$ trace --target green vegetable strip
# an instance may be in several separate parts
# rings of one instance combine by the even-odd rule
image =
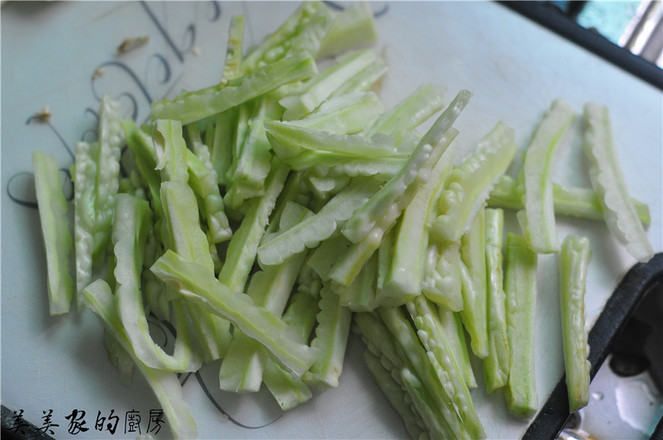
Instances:
[[[587,359],[588,354],[587,335],[585,330],[584,301],[587,271],[591,253],[588,238],[568,235],[563,242],[559,259],[560,296],[566,380],[570,412],[574,412],[587,405],[588,400],[590,377],[590,363]]]
[[[309,267],[315,271],[322,280],[329,280],[329,273],[337,257],[348,249],[351,244],[348,240],[338,234],[333,234],[331,237],[323,241],[314,249],[312,249],[309,257],[306,263]]]
[[[406,391],[409,395],[418,413],[426,426],[429,438],[449,438],[454,437],[458,438],[458,433],[451,430],[444,420],[440,420],[438,414],[436,414],[436,404],[431,397],[426,388],[415,374],[408,367],[401,369],[401,380]]]
[[[225,262],[219,274],[219,281],[227,285],[233,292],[243,292],[252,267],[256,259],[258,247],[269,221],[269,217],[275,206],[278,197],[283,187],[288,174],[288,169],[280,164],[275,163],[265,185],[265,195],[252,201],[248,211],[229,243]]]
[[[226,176],[229,169],[231,168],[233,152],[233,141],[235,137],[235,129],[237,122],[237,115],[238,111],[234,108],[219,113],[216,117],[213,142],[211,144],[211,158],[212,165],[216,172],[219,185],[225,186],[229,183]]]
[[[148,202],[126,194],[118,194],[116,201],[116,206],[112,240],[114,245],[114,252],[117,262],[113,273],[116,281],[115,300],[118,315],[133,351],[138,359],[149,367],[172,371],[196,371],[202,363],[191,352],[187,328],[181,305],[173,303],[176,314],[176,328],[177,334],[173,356],[166,354],[160,346],[154,342],[150,335],[141,292],[141,274],[143,267],[143,255],[147,230],[151,222],[151,213]]]
[[[376,85],[386,72],[389,69],[383,59],[378,58],[377,60],[359,71],[330,95],[330,99],[352,93],[361,92],[366,92]]]
[[[551,175],[554,157],[561,140],[574,118],[574,112],[568,103],[561,100],[555,100],[541,121],[525,154],[521,177],[524,190],[523,196],[524,211],[518,212],[518,220],[530,247],[538,253],[550,253],[558,251],[559,247],[555,225],[555,221]]]
[[[464,381],[468,388],[472,389],[478,386],[470,361],[468,346],[466,342],[465,331],[460,316],[459,312],[453,312],[444,307],[438,307],[438,315],[439,321],[447,340],[450,349],[462,375]]]
[[[109,329],[104,328],[104,344],[108,357],[111,362],[118,370],[122,384],[129,387],[133,381],[133,375],[136,365],[136,364],[131,356],[122,346],[117,340]]]
[[[472,438],[485,438],[486,434],[480,421],[467,385],[463,378],[468,374],[461,371],[438,318],[435,307],[423,296],[419,296],[406,305],[412,319],[417,329],[417,333],[422,344],[427,351],[429,356],[433,356],[441,368],[440,376],[448,396],[452,400],[465,427]]]
[[[463,309],[459,312],[464,325],[471,337],[471,345],[473,353],[483,359],[488,355],[487,303],[487,287],[485,241],[484,232],[485,226],[485,215],[484,210],[480,209],[472,222],[470,229],[461,239],[461,245],[460,249],[461,259],[460,271],[463,300]]]
[[[331,175],[325,174],[321,175],[316,172],[316,170],[306,173],[304,180],[314,197],[319,201],[323,202],[328,200],[332,197],[337,194],[349,184],[351,179],[349,176],[343,175]]]
[[[485,242],[487,285],[488,337],[488,355],[484,360],[484,373],[486,388],[489,393],[507,384],[509,367],[509,351],[506,318],[505,301],[505,296],[503,284],[503,258],[502,253],[503,243],[504,215],[502,210],[496,209],[485,209]]]
[[[618,159],[611,127],[609,112],[607,107],[592,103],[587,103],[584,108],[584,114],[587,128],[585,132],[585,152],[590,162],[589,173],[591,183],[599,198],[603,211],[606,224],[612,235],[625,246],[627,251],[640,262],[647,262],[653,255],[653,250],[645,231],[630,200],[626,183]]]
[[[372,92],[354,92],[324,101],[317,110],[309,114],[300,120],[290,121],[290,124],[307,128],[313,130],[324,131],[336,134],[354,134],[361,131],[383,111],[383,107],[381,102],[376,94]]]
[[[516,152],[517,148],[513,130],[502,123],[498,123],[478,144],[476,152],[465,159],[462,164],[454,168],[439,199],[438,206],[438,216],[433,225],[433,236],[439,241],[457,241],[469,228],[473,218],[483,205],[495,180],[505,172]]]
[[[400,172],[392,178],[361,208],[343,225],[342,232],[350,241],[357,243],[372,231],[377,221],[387,215],[388,211],[395,210],[402,211],[407,203],[398,203],[399,199],[404,200],[401,196],[409,185],[416,181],[419,172],[427,161],[429,155],[434,151],[433,155],[439,158],[454,137],[448,136],[442,141],[449,129],[469,100],[472,95],[463,89],[456,97],[446,110],[441,114],[421,140]],[[431,168],[438,161],[436,160],[429,164]],[[433,144],[437,147],[432,149]]]
[[[603,211],[599,198],[594,190],[577,187],[566,187],[553,182],[553,201],[555,214],[597,220],[604,220]],[[492,190],[488,202],[488,206],[499,208],[522,209],[523,205],[517,181],[508,175],[502,175]],[[638,217],[644,226],[648,225],[651,221],[648,205],[631,197],[631,202],[634,206]]]
[[[429,410],[442,417],[441,423],[445,424],[453,435],[459,438],[470,438],[467,428],[461,420],[452,402],[449,398],[445,389],[446,384],[443,379],[441,368],[435,357],[429,357],[426,350],[421,344],[410,322],[400,308],[393,307],[389,308],[378,308],[378,314],[401,350],[411,364],[415,373],[421,381],[423,388],[429,392],[433,405]],[[435,438],[440,435],[432,433]],[[422,418],[427,419],[422,413]]]
[[[139,360],[132,348],[124,332],[120,319],[114,306],[113,295],[109,286],[103,280],[96,280],[83,290],[84,300],[86,304],[100,319],[108,332],[133,360],[157,398],[170,428],[174,439],[189,439],[197,437],[197,430],[195,421],[183,397],[182,390],[178,377],[174,373],[148,367]]]
[[[411,438],[416,439],[428,438],[426,431],[420,416],[410,407],[411,399],[398,382],[393,378],[391,374],[381,363],[379,358],[368,350],[363,353],[364,360],[367,366],[373,375],[379,387],[391,405],[401,418],[407,431]]]
[[[311,399],[313,395],[307,384],[300,378],[296,378],[272,359],[268,357],[263,374],[263,381],[277,402],[284,411],[291,409]],[[316,320],[319,298],[309,293],[298,290],[291,295],[288,306],[281,319],[299,333],[303,340],[308,340]]]
[[[96,224],[94,238],[94,247],[93,254],[94,258],[102,258],[111,235],[111,227],[115,203],[115,199],[119,186],[119,174],[121,151],[123,144],[123,133],[121,125],[120,103],[111,99],[105,94],[101,99],[99,110],[99,150],[97,158],[94,206],[96,218]]]
[[[232,165],[227,178],[230,182],[227,189],[226,200],[231,207],[236,208],[245,200],[262,195],[264,191],[264,183],[270,170],[271,155],[269,142],[265,136],[264,121],[280,117],[280,111],[273,102],[267,99],[259,99],[254,105],[246,123],[246,131],[240,144],[236,145],[237,150],[233,157]]]
[[[368,136],[378,133],[389,135],[393,135],[401,131],[408,132],[412,131],[439,111],[443,109],[443,101],[444,93],[442,89],[437,86],[430,84],[425,84],[418,87],[414,92],[404,99],[391,109],[384,113],[367,128],[364,133]]]
[[[316,55],[317,60],[345,52],[359,46],[363,46],[373,44],[377,38],[374,19],[372,10],[366,2],[352,3],[341,12],[335,15],[321,41],[319,49]]]
[[[159,173],[155,170],[157,162],[156,154],[151,137],[137,127],[133,121],[129,119],[123,121],[122,125],[124,129],[127,145],[132,154],[132,158],[143,181],[149,190],[151,207],[159,219],[164,215],[159,193],[161,180]]]
[[[378,61],[376,53],[370,49],[350,53],[339,58],[336,64],[325,69],[310,79],[305,85],[305,90],[301,94],[283,97],[279,102],[285,109],[283,116],[283,120],[293,120],[300,119],[317,108],[339,88],[349,81],[363,69]]]
[[[81,293],[84,287],[92,281],[92,269],[93,265],[92,256],[94,244],[94,231],[96,219],[95,208],[95,183],[97,163],[96,157],[99,151],[99,143],[91,144],[79,141],[76,145],[75,162],[74,210],[74,236],[75,258],[76,288],[78,293],[77,298],[77,305],[80,311],[84,305]]]
[[[241,15],[231,17],[229,28],[227,48],[223,73],[223,80],[227,81],[235,79],[241,76],[241,67],[243,51],[244,34],[245,26],[245,18]]]
[[[70,309],[74,291],[73,281],[70,272],[70,261],[73,251],[73,239],[68,225],[67,204],[62,188],[62,183],[56,161],[49,153],[37,151],[32,154],[32,161],[34,174],[36,197],[38,203],[43,242],[46,255],[48,286],[49,312],[52,315],[67,313]]]
[[[534,333],[536,294],[536,284],[537,254],[529,248],[527,241],[523,236],[512,233],[507,233],[505,253],[505,270],[504,274],[506,301],[507,326],[510,354],[509,362],[510,366],[508,386],[504,389],[508,407],[511,412],[528,417],[536,411],[538,404],[535,375],[534,360],[535,348]]]
[[[259,67],[263,66],[267,63],[272,63],[277,60],[286,55],[292,45],[292,40],[304,29],[308,27],[312,19],[318,13],[326,15],[330,13],[327,7],[321,2],[303,2],[296,10],[276,31],[270,34],[257,46],[251,49],[244,59],[242,65],[242,69],[244,73],[252,71]]]
[[[222,362],[219,374],[220,388],[228,391],[241,392],[257,392],[262,382],[263,368],[268,354],[259,343],[236,331],[227,353]],[[268,267],[262,271],[257,272],[252,276],[246,293],[252,298],[256,305],[266,308],[277,316],[281,316],[285,307],[306,255],[302,253],[293,256],[280,265]]]
[[[152,271],[162,280],[176,289],[182,296],[205,305],[214,313],[229,320],[245,334],[263,344],[282,365],[298,377],[305,373],[316,359],[316,352],[301,341],[301,337],[282,320],[266,309],[258,306],[248,295],[238,294],[216,279],[203,267],[184,259],[169,249],[152,267]]]
[[[187,147],[183,135],[181,122],[174,120],[158,120],[154,123],[152,136],[157,162],[156,169],[161,171],[162,181],[175,181],[188,182]]]
[[[435,209],[433,199],[437,188],[443,185],[452,168],[456,148],[450,147],[443,154],[435,165],[427,182],[421,186],[411,201],[404,210],[393,249],[393,255],[390,269],[384,282],[383,289],[388,291],[387,296],[401,296],[416,295],[421,293],[424,275],[424,267],[428,249],[428,228],[427,221],[430,216],[430,212]]]
[[[460,243],[448,243],[441,245],[434,244],[429,246],[428,253],[427,269],[422,284],[422,292],[428,299],[442,307],[446,308],[452,311],[460,311],[463,307],[463,300],[460,273]]]
[[[368,180],[357,180],[338,194],[322,207],[320,211],[314,215],[303,220],[293,227],[262,243],[258,249],[258,258],[261,265],[279,264],[291,255],[301,252],[306,248],[311,248],[328,238],[335,232],[341,223],[351,216],[353,212],[365,203],[375,191],[377,187],[374,181]]]
[[[381,138],[379,143],[367,139],[359,135],[336,135],[328,132],[312,130],[290,123],[274,121],[267,121],[265,125],[266,133],[276,155],[286,162],[296,164],[298,160],[308,152],[329,153],[349,158],[360,158],[373,159],[392,156],[396,152],[394,145],[389,143],[391,139]]]
[[[317,68],[314,60],[310,55],[303,53],[298,53],[258,69],[251,73],[235,79],[224,85],[215,86],[200,91],[183,94],[172,101],[160,101],[152,104],[152,121],[160,119],[174,119],[179,120],[186,124],[197,121],[224,111],[262,95],[284,84],[311,77],[317,73]]]
[[[339,296],[333,292],[329,283],[324,283],[320,293],[319,311],[316,317],[317,324],[315,332],[315,336],[311,342],[311,348],[315,349],[317,353],[316,359],[310,369],[303,377],[306,383],[324,387],[337,387],[342,370],[352,317],[352,312],[348,308],[341,305]]]
[[[163,205],[168,235],[167,239],[168,247],[174,250],[185,258],[206,268],[210,273],[214,274],[214,264],[209,251],[209,247],[206,235],[200,227],[197,202],[192,189],[183,182],[179,181],[162,182],[161,189],[161,198]]]
[[[199,131],[195,124],[187,125],[187,133],[191,142],[195,155],[189,152],[187,158],[192,188],[202,200],[205,208],[201,210],[206,219],[212,244],[217,243],[230,239],[232,232],[224,207],[218,184],[218,178],[212,163],[209,148],[202,141]]]
[[[368,261],[359,274],[355,279],[350,286],[342,286],[334,285],[334,290],[338,295],[341,306],[346,307],[354,312],[371,311],[376,307],[377,302],[376,295],[377,293],[375,288],[378,266],[378,256],[376,252]]]

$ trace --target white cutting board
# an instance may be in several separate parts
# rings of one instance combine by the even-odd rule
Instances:
[[[64,144],[72,150],[77,139],[93,137],[97,99],[104,92],[120,98],[129,116],[134,110],[140,122],[149,115],[148,102],[215,83],[220,79],[230,16],[241,13],[247,16],[247,39],[250,44],[277,27],[298,4],[294,3],[146,3],[60,2],[32,4],[10,2],[2,7],[2,403],[42,427],[44,413],[52,409],[55,438],[134,438],[136,433],[124,432],[124,420],[129,411],[139,411],[143,434],[148,427],[149,411],[158,406],[142,379],[136,375],[133,387],[122,386],[103,349],[100,324],[91,314],[54,318],[48,317],[44,264],[37,212],[16,202],[31,200],[30,152],[41,148],[55,155],[64,170],[73,162]],[[456,124],[461,133],[457,140],[462,152],[471,151],[475,142],[500,119],[514,128],[523,149],[541,115],[553,99],[564,98],[580,111],[584,102],[593,101],[609,105],[620,159],[631,195],[649,204],[653,221],[647,232],[656,252],[663,250],[662,228],[663,105],[660,91],[496,3],[475,2],[373,3],[379,34],[378,49],[391,67],[379,92],[387,109],[425,81],[445,86],[449,102],[460,88],[468,88],[475,96]],[[375,386],[361,359],[362,343],[353,336],[339,388],[319,393],[310,403],[281,416],[271,402],[257,406],[252,397],[226,395],[216,391],[214,367],[205,371],[206,385],[234,421],[254,427],[273,422],[254,430],[223,419],[193,376],[184,384],[184,393],[198,424],[200,438],[405,438],[403,426]],[[555,258],[540,258],[536,340],[536,376],[540,405],[562,375]],[[633,261],[609,235],[600,222],[558,219],[560,238],[572,231],[590,236],[593,253],[587,296],[588,326],[595,320],[607,298]],[[473,393],[489,438],[520,438],[530,421],[507,415],[500,392],[486,397],[480,388]],[[587,186],[578,122],[558,153],[554,180],[565,184]],[[66,433],[72,409],[85,410],[88,431],[74,436]],[[150,35],[149,44],[119,57],[114,50],[125,38]],[[115,434],[94,429],[96,416],[108,417],[112,411],[121,418]],[[49,125],[25,121],[48,104],[52,113]],[[91,80],[98,67],[105,66],[102,76]],[[481,382],[482,372],[479,366],[474,372]],[[163,428],[157,437],[168,438]]]

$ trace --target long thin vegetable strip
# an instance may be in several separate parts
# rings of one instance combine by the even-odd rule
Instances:
[[[523,187],[523,200],[524,210],[518,213],[518,220],[530,247],[538,253],[551,253],[560,250],[555,225],[554,206],[551,175],[555,155],[562,138],[574,118],[574,111],[569,104],[561,100],[555,100],[543,117],[525,153],[523,166],[520,177]]]
[[[471,221],[484,203],[495,180],[506,170],[515,154],[517,148],[513,130],[502,123],[498,123],[485,137],[480,140],[475,153],[467,157],[462,164],[454,168],[439,199],[438,216],[433,225],[433,236],[439,241],[457,241],[470,227]]]
[[[326,203],[318,213],[301,221],[300,223],[262,243],[258,249],[258,259],[262,265],[279,264],[291,255],[300,252],[306,248],[312,248],[322,241],[330,237],[337,229],[341,223],[351,216],[353,212],[365,203],[376,190],[377,186],[372,180],[357,180]]]
[[[485,209],[485,242],[487,285],[488,354],[484,360],[484,373],[486,388],[489,393],[507,384],[509,368],[509,350],[506,317],[506,309],[504,288],[503,259],[502,251],[503,245],[504,215],[502,210],[496,209]]]
[[[267,357],[267,353],[262,346],[236,330],[227,353],[222,362],[219,374],[220,389],[238,392],[254,392],[258,391],[262,382],[263,370]],[[285,307],[307,253],[301,253],[293,256],[278,266],[269,266],[264,269],[253,274],[247,289],[247,293],[258,306],[264,307],[277,316],[281,316]]]
[[[353,76],[330,95],[330,99],[347,94],[359,92],[365,92],[370,90],[375,86],[388,70],[386,63],[382,59],[378,58],[376,61],[365,67]]]
[[[219,280],[235,292],[243,292],[252,267],[256,259],[258,247],[269,221],[269,217],[274,208],[277,199],[283,187],[288,174],[288,169],[280,164],[275,164],[265,184],[265,194],[261,197],[253,200],[247,213],[229,243],[225,262],[219,274]]]
[[[341,305],[339,296],[332,291],[330,283],[324,283],[320,293],[319,311],[316,317],[317,325],[315,331],[315,336],[311,342],[311,348],[316,349],[317,353],[316,359],[308,372],[303,376],[303,380],[307,383],[325,387],[337,387],[342,370],[352,317],[350,309]]]
[[[587,128],[585,132],[585,152],[590,162],[589,174],[592,185],[598,196],[602,207],[606,224],[612,235],[623,244],[628,252],[639,261],[646,262],[653,256],[653,250],[645,231],[630,200],[625,180],[617,156],[609,114],[607,107],[592,103],[587,103],[584,108],[584,114]]]
[[[263,373],[263,380],[272,395],[283,410],[289,410],[304,403],[313,397],[313,393],[307,384],[300,378],[294,377],[276,362],[268,357]],[[315,324],[319,298],[307,292],[298,290],[289,298],[289,304],[282,318],[285,322],[299,333],[303,339],[307,340]]]
[[[562,327],[567,390],[570,411],[574,412],[587,405],[589,396],[590,370],[590,363],[587,359],[588,354],[587,335],[585,330],[584,301],[587,271],[591,254],[588,238],[568,235],[563,242],[559,258],[560,296]]]
[[[103,280],[96,280],[83,290],[84,302],[100,319],[109,333],[124,350],[134,361],[136,366],[143,375],[159,402],[174,438],[179,439],[189,439],[197,437],[197,430],[195,422],[189,408],[183,398],[181,385],[175,373],[151,368],[144,365],[137,357],[124,333],[123,327],[113,303],[113,296],[110,288]]]
[[[304,85],[305,89],[300,93],[282,98],[279,102],[285,109],[283,120],[293,120],[300,119],[317,108],[336,91],[358,74],[363,69],[378,61],[376,53],[371,49],[367,49],[343,55],[334,65],[321,71]]]
[[[453,312],[444,307],[438,307],[438,318],[445,335],[451,351],[462,375],[465,383],[470,390],[478,386],[470,361],[468,345],[466,341],[465,333],[459,312]]]
[[[535,338],[534,325],[535,321],[536,287],[537,254],[529,248],[527,241],[523,236],[513,233],[507,233],[505,252],[505,260],[504,285],[506,297],[507,331],[510,354],[510,367],[508,384],[504,390],[508,407],[511,412],[527,417],[537,410],[538,400],[536,386],[534,362],[535,348]]]
[[[228,186],[225,200],[231,207],[236,208],[245,200],[262,195],[264,191],[264,183],[269,173],[272,156],[270,144],[265,135],[264,121],[280,117],[281,111],[274,102],[268,99],[258,99],[252,107],[246,123],[246,131],[242,139],[238,139],[231,167],[226,178],[231,182]]]
[[[391,109],[385,112],[368,127],[363,133],[368,136],[378,133],[392,135],[400,131],[408,132],[415,129],[439,111],[443,109],[443,103],[444,93],[442,89],[432,84],[426,84],[420,86],[411,94],[401,101]]]
[[[147,134],[136,126],[132,120],[128,119],[121,122],[125,132],[125,137],[129,151],[131,152],[134,163],[143,181],[148,188],[150,197],[150,204],[157,217],[161,217],[163,213],[159,191],[161,179],[159,173],[156,169],[157,161],[156,152],[154,148],[152,138]]]
[[[96,217],[94,208],[95,188],[95,180],[97,164],[96,159],[99,149],[99,143],[89,144],[85,142],[76,143],[75,164],[74,207],[74,231],[75,265],[77,300],[77,305],[80,311],[84,305],[81,293],[84,287],[92,281],[92,273],[93,263],[92,258],[94,243],[94,232]]]
[[[410,368],[406,367],[401,370],[400,378],[406,391],[409,395],[418,413],[426,426],[428,434],[430,438],[448,438],[452,436],[456,436],[459,434],[452,430],[444,420],[440,420],[435,410],[435,403],[422,382],[414,373]]]
[[[187,133],[195,153],[187,153],[187,160],[189,167],[190,186],[202,200],[201,213],[206,219],[210,238],[212,243],[217,243],[230,239],[232,232],[224,207],[223,200],[219,190],[217,176],[212,164],[209,148],[203,143],[196,125],[187,125]]]
[[[110,239],[115,199],[119,186],[119,176],[121,149],[123,145],[123,131],[121,125],[121,110],[119,102],[111,99],[108,95],[103,95],[99,107],[99,150],[97,158],[94,207],[96,218],[96,229],[94,239],[94,258],[99,258]]]
[[[49,306],[49,314],[54,315],[66,313],[70,310],[74,292],[74,283],[70,273],[71,265],[70,260],[74,250],[72,235],[68,225],[67,204],[62,188],[62,183],[56,161],[50,154],[38,151],[32,154],[36,196],[38,204],[42,235],[46,257]]]
[[[233,140],[235,137],[235,129],[237,122],[238,111],[234,107],[218,114],[214,126],[214,136],[213,141],[210,145],[211,151],[211,158],[212,165],[216,172],[219,185],[226,187],[228,183],[227,175],[232,163],[232,156]]]
[[[298,120],[290,121],[289,124],[300,126],[314,130],[324,131],[336,134],[354,134],[361,131],[383,111],[381,102],[376,94],[372,92],[357,92],[340,96],[323,102],[317,110]]]
[[[258,306],[248,295],[238,294],[216,279],[201,266],[187,261],[169,249],[152,267],[152,271],[161,279],[176,289],[182,296],[205,305],[214,313],[229,320],[245,334],[263,344],[281,364],[298,377],[304,374],[314,362],[316,355],[315,351],[303,343],[299,335],[285,323],[268,310]]]
[[[152,136],[156,159],[157,159],[156,169],[160,171],[162,180],[188,182],[188,177],[187,148],[186,143],[183,137],[182,125],[180,121],[162,119],[155,122],[153,126],[153,132]]]
[[[316,58],[319,59],[339,54],[356,47],[372,44],[376,41],[377,37],[373,15],[373,11],[366,2],[360,2],[351,4],[335,16],[327,29],[325,34],[320,43]]]
[[[377,309],[380,317],[403,354],[412,366],[412,370],[421,381],[422,387],[428,391],[432,405],[428,410],[441,418],[440,425],[445,426],[448,431],[447,435],[453,435],[459,438],[471,438],[467,429],[457,413],[453,403],[449,398],[445,389],[446,384],[443,380],[442,370],[435,358],[428,355],[426,349],[422,346],[412,325],[401,309],[396,307],[384,308]],[[430,432],[432,436],[439,437],[441,433]],[[426,419],[420,408],[422,418]]]
[[[406,305],[417,331],[418,336],[428,353],[429,357],[434,357],[439,364],[441,369],[440,374],[448,394],[457,410],[459,415],[463,421],[464,426],[472,438],[485,438],[486,434],[480,421],[467,385],[463,378],[468,374],[463,372],[459,369],[463,364],[457,363],[442,326],[439,321],[435,308],[425,297],[419,296]]]
[[[416,412],[412,410],[410,397],[396,381],[391,374],[381,363],[379,358],[367,349],[363,354],[364,361],[376,380],[376,382],[391,405],[396,411],[402,419],[407,432],[414,439],[423,439],[428,438],[426,431],[420,416]]]
[[[471,95],[467,90],[462,90],[443,113],[442,113],[423,137],[400,172],[396,175],[386,184],[360,209],[345,223],[342,229],[342,233],[353,242],[357,243],[371,232],[379,219],[384,217],[389,210],[402,210],[406,206],[399,206],[398,200],[405,190],[416,178],[431,152],[430,146],[436,145],[435,154],[439,157],[451,142],[440,143],[440,141],[469,101]],[[436,159],[430,166],[432,168],[437,161]]]
[[[241,76],[241,67],[243,52],[244,35],[245,25],[245,19],[243,15],[238,15],[231,18],[229,27],[227,48],[223,72],[223,80],[227,81],[235,79]]]
[[[362,269],[360,273],[355,279],[350,286],[333,285],[334,292],[339,296],[339,302],[341,306],[346,307],[353,312],[368,311],[374,310],[383,300],[377,296],[376,286],[378,265],[378,256],[375,252]]]
[[[553,182],[553,201],[555,214],[597,220],[604,220],[603,210],[597,193],[592,189],[577,187],[567,187]],[[518,186],[517,180],[507,175],[502,175],[493,188],[487,202],[489,207],[515,209],[522,209],[523,205]],[[650,225],[651,219],[648,205],[638,200],[631,198],[631,202],[635,209],[638,217],[644,226]]]
[[[485,245],[484,233],[485,215],[482,208],[476,215],[469,230],[461,239],[460,253],[461,257],[460,267],[461,289],[463,297],[463,309],[459,312],[465,327],[471,338],[471,347],[474,354],[483,359],[488,355],[489,348],[487,322],[487,287]]]
[[[424,276],[425,259],[427,255],[429,228],[428,221],[431,211],[435,210],[434,199],[437,188],[443,185],[452,168],[455,150],[451,145],[442,155],[433,168],[428,181],[421,186],[403,212],[394,246],[391,267],[384,281],[383,290],[388,291],[387,296],[402,296],[415,295],[421,292]]]
[[[115,303],[118,315],[133,351],[138,359],[149,367],[172,371],[196,371],[202,363],[191,352],[187,328],[181,304],[173,304],[176,315],[175,325],[177,333],[173,355],[168,355],[153,339],[149,332],[147,319],[143,305],[141,289],[141,272],[143,268],[143,255],[147,229],[152,220],[148,202],[126,194],[118,194],[116,201],[115,217],[112,240],[114,245],[114,252],[117,262],[113,272],[116,280],[115,295]]]
[[[235,79],[225,84],[181,95],[172,101],[160,101],[152,104],[152,121],[159,119],[174,119],[186,124],[200,120],[224,111],[262,95],[284,84],[310,77],[318,72],[315,62],[311,56],[305,53],[298,53],[266,66],[244,76]]]

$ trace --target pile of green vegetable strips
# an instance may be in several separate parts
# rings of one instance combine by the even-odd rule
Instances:
[[[469,391],[478,385],[469,361],[470,351],[482,360],[488,392],[503,388],[510,411],[527,416],[538,408],[534,377],[534,318],[538,253],[559,252],[564,338],[571,408],[586,404],[588,383],[583,300],[590,243],[582,237],[567,237],[561,246],[556,240],[555,213],[602,219],[639,260],[652,255],[643,227],[648,221],[648,208],[629,199],[615,159],[606,109],[592,104],[585,107],[588,154],[594,190],[560,187],[549,180],[555,149],[575,114],[562,100],[554,102],[535,133],[517,180],[504,174],[517,153],[513,130],[499,122],[467,157],[455,157],[455,123],[472,96],[462,89],[447,107],[439,88],[424,84],[387,111],[374,91],[387,66],[370,46],[376,36],[371,9],[357,3],[338,13],[322,3],[304,3],[280,28],[244,55],[242,16],[232,18],[222,83],[152,105],[152,123],[140,127],[122,118],[119,104],[104,96],[99,111],[99,142],[77,144],[73,173],[75,184],[73,241],[56,161],[42,151],[34,154],[35,179],[47,259],[51,314],[66,313],[75,298],[79,311],[88,308],[103,321],[108,354],[127,382],[138,368],[157,396],[175,438],[196,437],[195,422],[183,399],[176,373],[197,371],[203,363],[222,359],[218,380],[223,391],[255,392],[264,384],[285,411],[310,400],[315,389],[337,386],[352,322],[366,343],[365,361],[413,438],[480,438],[486,436]],[[173,323],[177,337],[171,354],[155,343],[148,332],[148,315]],[[503,208],[517,209],[523,234],[505,234]],[[417,131],[424,122],[431,126],[424,134]]]

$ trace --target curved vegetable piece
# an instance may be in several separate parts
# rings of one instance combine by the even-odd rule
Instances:
[[[67,204],[62,188],[62,183],[56,161],[50,154],[40,151],[36,151],[32,155],[36,195],[46,258],[48,286],[49,310],[51,315],[67,313],[70,309],[74,293],[73,281],[70,272],[71,265],[70,261],[73,251],[73,239],[68,225]]]
[[[588,238],[569,235],[564,240],[559,258],[560,298],[563,338],[566,379],[570,412],[576,411],[588,404],[590,376],[590,363],[587,359],[588,353],[587,334],[585,330],[584,301],[587,271],[591,254]]]
[[[653,250],[628,194],[626,183],[618,160],[613,138],[609,114],[607,107],[592,103],[587,103],[584,108],[585,119],[587,126],[585,134],[585,151],[590,163],[589,174],[592,185],[598,196],[602,206],[606,224],[612,235],[624,245],[629,253],[640,262],[647,262],[653,255]]]
[[[502,253],[503,243],[504,217],[503,211],[498,209],[485,209],[485,243],[487,286],[488,338],[488,354],[484,360],[484,373],[486,388],[489,393],[503,386],[508,382],[509,362],[509,352],[505,304],[505,296],[503,282],[503,257]]]
[[[507,323],[507,331],[510,354],[510,368],[508,384],[504,391],[509,410],[514,413],[527,417],[531,416],[536,410],[538,405],[535,376],[534,359],[535,350],[534,331],[536,296],[536,284],[537,254],[529,248],[527,241],[523,236],[512,233],[507,233],[504,280],[505,284]]]
[[[195,421],[183,397],[182,388],[176,374],[174,373],[148,367],[139,360],[124,332],[123,327],[114,305],[113,295],[109,286],[102,280],[98,279],[82,290],[85,303],[99,318],[110,335],[124,350],[132,358],[159,402],[169,426],[174,439],[189,439],[197,437],[197,430]]]
[[[282,320],[266,309],[258,306],[248,295],[239,294],[220,282],[202,266],[187,261],[169,249],[152,267],[152,271],[163,281],[175,288],[183,296],[204,305],[212,312],[229,320],[245,334],[261,343],[280,363],[297,377],[301,377],[315,361],[316,351],[305,344],[299,335]]]
[[[317,73],[316,61],[307,53],[298,53],[262,67],[251,73],[233,80],[228,83],[193,92],[183,94],[172,101],[161,101],[153,103],[151,117],[153,122],[159,119],[170,119],[182,121],[183,125],[212,116],[262,95],[284,84],[303,79],[308,78]]]
[[[133,351],[138,359],[149,367],[173,371],[196,371],[201,366],[201,360],[196,358],[191,351],[187,329],[181,304],[173,304],[176,316],[176,326],[177,334],[173,356],[166,354],[162,348],[156,344],[150,335],[141,292],[141,272],[143,268],[143,256],[147,229],[151,222],[151,213],[147,201],[125,194],[119,194],[117,198],[113,234],[114,252],[116,259],[116,265],[113,273],[116,281],[115,300],[118,315]]]
[[[454,168],[445,185],[445,189],[439,197],[438,216],[432,226],[433,237],[438,241],[458,241],[462,235],[469,230],[472,220],[476,214],[483,206],[496,179],[503,174],[511,162],[517,150],[514,131],[503,123],[499,123],[478,143],[476,152],[465,159],[462,164]]]
[[[560,250],[555,225],[554,206],[551,175],[554,157],[561,140],[573,120],[575,113],[569,104],[561,100],[555,100],[541,121],[525,154],[521,176],[523,187],[523,199],[524,211],[520,211],[517,215],[521,228],[531,248],[538,253],[551,253]]]

